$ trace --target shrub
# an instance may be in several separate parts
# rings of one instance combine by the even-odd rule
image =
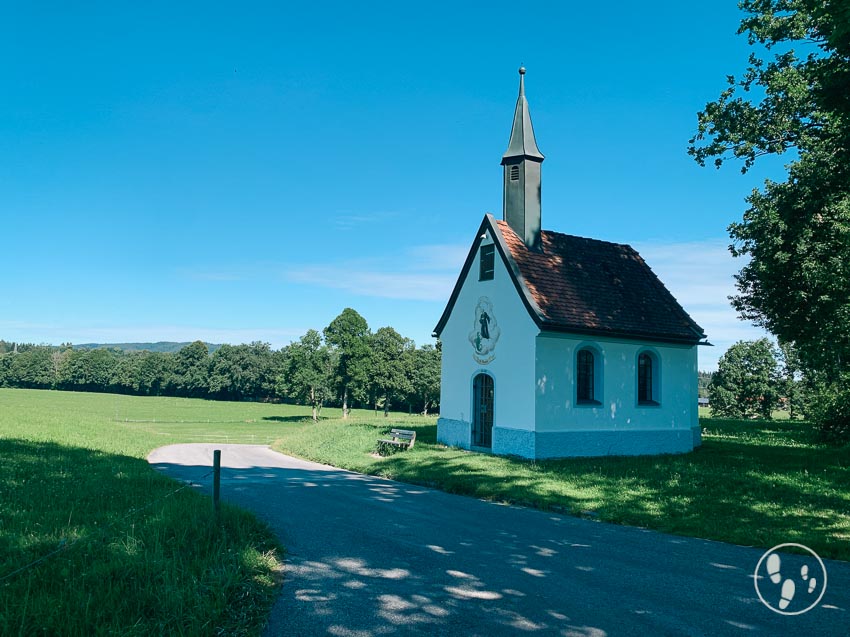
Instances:
[[[814,399],[810,408],[811,419],[818,428],[825,441],[834,444],[841,444],[850,443],[850,374],[843,374],[838,381],[818,386],[814,393]]]

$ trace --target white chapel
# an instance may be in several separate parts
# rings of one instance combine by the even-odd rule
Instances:
[[[508,147],[502,159],[504,191],[502,220],[484,215],[447,305],[433,333],[442,341],[441,417],[438,421],[438,441],[451,446],[536,459],[577,456],[632,455],[688,452],[700,444],[697,396],[697,348],[707,337],[631,246],[541,230],[541,167],[544,157],[537,147],[524,90],[524,71],[521,67],[519,93]]]

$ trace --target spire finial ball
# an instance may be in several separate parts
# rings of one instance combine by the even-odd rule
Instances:
[[[526,72],[526,70],[524,66],[521,66],[519,69],[519,73],[520,75],[524,75]]]

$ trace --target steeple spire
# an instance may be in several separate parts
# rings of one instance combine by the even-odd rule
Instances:
[[[519,67],[520,78],[519,91],[508,148],[501,160],[504,170],[503,218],[523,240],[527,247],[534,250],[540,250],[541,210],[541,165],[544,157],[537,147],[527,101],[525,97],[524,76],[526,72],[525,67]]]
[[[541,161],[545,158],[540,152],[537,146],[531,121],[528,104],[525,97],[524,78],[526,71],[525,67],[520,67],[519,72],[520,76],[519,93],[516,105],[510,139],[508,147],[502,159],[502,166],[508,159],[519,157],[528,157]]]

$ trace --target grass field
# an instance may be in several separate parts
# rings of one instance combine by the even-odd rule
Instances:
[[[808,545],[821,555],[850,561],[850,449],[829,448],[819,443],[808,425],[789,421],[730,421],[702,418],[704,445],[693,453],[681,455],[530,461],[472,453],[436,444],[435,419],[396,417],[388,419],[358,418],[347,424],[330,419],[317,425],[302,423],[287,427],[274,447],[281,451],[365,473],[374,474],[495,501],[516,503],[679,534],[768,548],[780,543],[793,542]],[[378,435],[393,425],[417,430],[415,449],[385,458],[371,456]]]
[[[180,486],[152,470],[144,458],[153,448],[173,442],[194,441],[201,435],[234,441],[270,440],[281,425],[270,406],[0,388],[0,634],[125,635],[258,635],[277,590],[282,550],[267,529],[246,513],[225,506],[219,521],[215,521],[209,500],[189,488],[173,493]],[[26,566],[48,555],[42,563]]]
[[[496,501],[517,503],[680,534],[766,547],[787,541],[806,544],[825,557],[850,560],[850,450],[822,447],[806,424],[791,422],[740,422],[703,418],[704,446],[693,454],[636,458],[580,459],[536,462],[471,453],[436,444],[436,419],[393,414],[387,419],[368,411],[355,411],[352,420],[343,423],[338,410],[326,409],[319,424],[310,423],[308,408],[279,405],[22,390],[0,390],[0,635],[176,634],[180,635],[257,634],[276,591],[282,549],[252,516],[225,506],[219,525],[214,521],[209,500],[188,488],[173,494],[176,484],[151,470],[144,458],[152,449],[167,444],[204,441],[267,443],[282,451],[343,467]],[[377,437],[394,425],[417,430],[415,449],[383,459],[372,455]]]

